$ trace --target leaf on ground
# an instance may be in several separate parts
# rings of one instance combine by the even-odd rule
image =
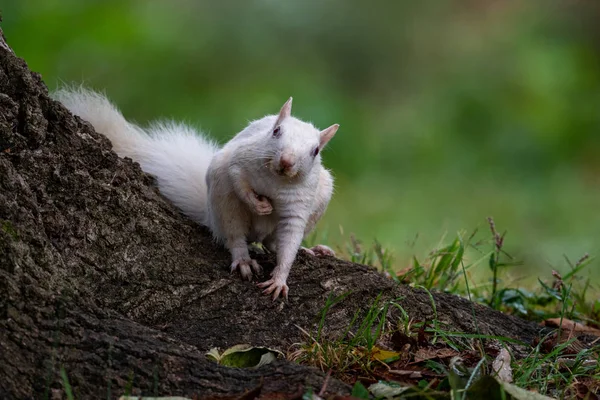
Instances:
[[[590,357],[585,359],[581,359],[567,356],[568,357],[561,357],[556,359],[556,366],[559,370],[562,369],[570,369],[578,365],[581,367],[590,368],[597,368],[598,364],[598,360],[591,358],[593,357],[597,357],[597,355],[590,355]]]
[[[351,394],[351,397],[361,399],[368,400],[370,397],[369,390],[359,381],[357,381],[353,387]]]
[[[577,338],[573,339],[572,333],[560,335],[560,331],[556,331],[551,334],[545,337],[540,343],[538,339],[534,339],[533,343],[536,347],[539,345],[542,352],[545,353],[549,353],[553,351],[557,346],[563,343],[569,342],[566,347],[562,350],[561,354],[576,354],[584,350],[589,349],[589,346],[584,343]]]
[[[395,361],[399,359],[401,353],[392,351],[385,350],[375,346],[373,349],[372,354],[372,358],[382,362],[385,363],[389,363]]]
[[[441,373],[419,366],[405,366],[407,367],[391,368],[379,368],[373,371],[373,377],[381,381],[400,381],[404,383],[409,383],[410,380],[415,383],[420,380],[429,382],[440,379],[445,378],[445,373]]]
[[[595,328],[584,325],[575,321],[563,318],[561,322],[561,318],[551,318],[546,320],[541,324],[546,327],[561,328],[569,332],[573,332],[582,333],[588,334],[596,336],[600,336],[600,329]]]
[[[575,383],[573,386],[575,393],[569,393],[575,396],[579,399],[594,400],[598,400],[599,396],[594,393],[590,387],[582,382],[578,382],[580,383]]]
[[[419,348],[414,355],[414,362],[416,363],[428,360],[435,359],[443,359],[453,357],[458,355],[458,352],[450,348],[441,348],[437,349],[433,348]]]
[[[221,365],[232,367],[247,368],[257,368],[266,364],[268,364],[276,360],[278,356],[284,356],[280,351],[264,347],[256,347],[246,344],[239,344],[227,349],[223,353],[219,353],[218,349],[214,348],[207,352],[206,356]]]
[[[489,375],[484,375],[475,382],[467,391],[468,398],[484,399],[489,400],[502,400],[506,399],[523,400],[551,400],[551,398],[534,392],[531,392],[516,386],[510,383],[501,381]]]
[[[394,375],[406,377],[412,379],[419,379],[423,378],[424,375],[422,371],[408,370],[389,370],[388,373]]]
[[[511,356],[507,349],[502,348],[496,358],[492,364],[492,368],[496,375],[499,380],[510,383],[512,379]]]
[[[369,392],[378,399],[419,399],[423,398],[432,400],[439,399],[448,399],[448,393],[430,389],[426,383],[424,386],[407,386],[396,382],[380,381],[369,386]]]
[[[388,399],[397,398],[405,392],[410,389],[410,386],[403,386],[399,384],[392,382],[380,382],[370,385],[368,389],[371,394],[378,398],[384,398]]]

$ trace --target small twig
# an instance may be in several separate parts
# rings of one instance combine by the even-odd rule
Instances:
[[[318,394],[319,397],[323,397],[323,395],[324,395],[330,378],[332,369],[329,369],[326,376],[321,389]]]

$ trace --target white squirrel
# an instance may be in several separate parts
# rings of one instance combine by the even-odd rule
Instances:
[[[103,95],[83,88],[58,90],[52,96],[61,102],[74,114],[91,123],[95,130],[109,138],[117,154],[138,162],[143,170],[156,178],[159,191],[193,220],[208,227],[216,239],[225,244],[232,256],[231,272],[238,270],[243,279],[252,280],[252,271],[258,275],[263,269],[249,254],[248,244],[254,242],[261,243],[268,249],[277,253],[277,264],[268,281],[257,284],[275,299],[281,294],[287,299],[288,294],[287,278],[304,236],[311,232],[325,211],[333,193],[333,179],[329,171],[322,166],[320,152],[338,130],[339,125],[335,124],[321,131],[312,125],[291,116],[292,97],[284,104],[278,115],[270,115],[252,122],[221,148],[184,124],[172,122],[155,123],[145,130],[127,121],[116,107]],[[305,251],[313,254],[335,255],[327,246],[319,245]]]

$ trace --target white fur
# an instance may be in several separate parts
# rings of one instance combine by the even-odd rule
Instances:
[[[222,240],[231,252],[234,261],[232,268],[239,269],[243,276],[251,276],[250,268],[255,269],[247,249],[247,240],[262,242],[270,249],[277,251],[277,265],[270,280],[259,285],[276,298],[281,293],[287,297],[287,278],[303,237],[311,231],[323,214],[330,200],[333,190],[333,177],[321,164],[320,154],[315,157],[311,155],[313,149],[321,144],[322,133],[312,125],[289,116],[282,120],[276,116],[268,116],[252,123],[224,146],[214,157],[207,175],[209,202],[209,222],[215,236]],[[272,204],[273,211],[266,215],[257,215],[257,200],[253,192],[266,196]],[[295,163],[288,174],[279,174],[279,161],[284,154]],[[273,129],[278,126],[283,130],[281,137],[273,138]]]
[[[336,124],[321,132],[311,124],[299,120],[291,116],[291,97],[278,114],[267,116],[250,124],[220,149],[188,126],[171,122],[153,124],[147,131],[126,121],[120,112],[101,94],[81,89],[61,89],[53,95],[75,114],[90,122],[96,130],[110,139],[117,154],[139,162],[143,170],[155,176],[160,191],[187,215],[210,228],[214,237],[224,243],[232,255],[231,271],[238,270],[244,279],[251,279],[253,271],[258,274],[262,267],[249,257],[248,241],[263,242],[269,249],[277,251],[277,265],[270,280],[259,285],[276,298],[282,293],[287,298],[288,288],[286,282],[291,267],[304,236],[312,230],[325,211],[333,191],[333,177],[321,164],[320,154],[314,156],[315,148],[321,150],[338,129]],[[277,126],[281,133],[280,137],[274,137],[274,130]],[[282,157],[290,165],[282,168]]]
[[[139,163],[144,171],[156,177],[159,190],[189,217],[206,226],[207,192],[205,176],[212,158],[218,149],[216,145],[198,134],[194,129],[183,124],[172,122],[158,122],[153,124],[146,130],[126,121],[118,109],[101,94],[82,88],[76,89],[62,89],[54,93],[53,97],[63,103],[72,113],[91,123],[95,130],[109,138],[116,153],[122,157],[128,157]]]

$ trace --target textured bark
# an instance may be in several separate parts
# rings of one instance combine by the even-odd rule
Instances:
[[[223,368],[206,360],[204,353],[212,347],[248,343],[286,350],[290,344],[305,340],[300,329],[313,330],[328,296],[352,292],[329,311],[324,334],[334,337],[347,328],[356,310],[366,310],[381,293],[381,300],[396,299],[413,319],[430,320],[435,316],[428,293],[395,284],[371,268],[331,258],[318,259],[300,254],[289,277],[290,295],[289,302],[271,302],[256,286],[229,274],[229,254],[212,242],[207,231],[184,218],[156,190],[151,179],[133,161],[116,157],[107,139],[93,130],[89,124],[71,115],[62,105],[50,99],[40,76],[29,71],[24,61],[16,57],[5,42],[0,29],[0,398],[39,398],[61,395],[63,388],[60,372],[64,368],[77,399],[117,397],[130,388],[133,394],[230,396],[254,389],[258,393],[300,393],[310,387],[320,390],[325,376],[317,370],[284,361],[254,370]],[[538,326],[450,295],[435,293],[436,315],[451,330],[511,337],[531,342],[539,333]],[[350,387],[332,378],[327,387],[329,393],[347,394]],[[273,256],[259,256],[267,275],[274,266]]]

